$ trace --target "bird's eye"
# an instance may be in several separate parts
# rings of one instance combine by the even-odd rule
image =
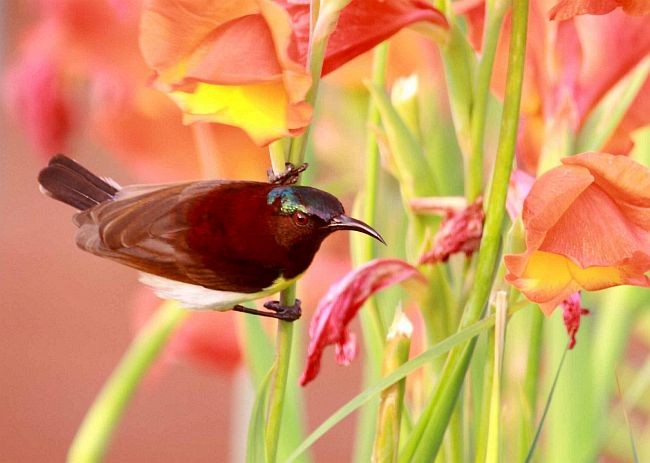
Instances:
[[[293,214],[293,219],[295,224],[299,226],[304,226],[308,224],[309,220],[309,218],[305,213],[298,211]]]

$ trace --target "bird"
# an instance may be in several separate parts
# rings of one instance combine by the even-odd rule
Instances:
[[[57,154],[39,174],[38,180],[42,193],[77,209],[72,221],[77,225],[76,245],[83,250],[139,270],[141,282],[151,287],[159,297],[177,301],[187,309],[224,311],[229,310],[293,321],[301,317],[300,300],[287,307],[274,300],[264,304],[265,310],[250,309],[242,304],[274,294],[286,288],[302,276],[310,265],[323,240],[335,231],[348,230],[366,234],[385,244],[384,240],[374,228],[345,214],[343,206],[334,195],[319,189],[294,184],[305,165],[295,167],[288,163],[286,172],[277,176],[269,174],[269,182],[208,180],[164,184],[120,186],[110,178],[99,177],[65,155]]]

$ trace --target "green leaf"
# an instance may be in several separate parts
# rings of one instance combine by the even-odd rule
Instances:
[[[268,402],[269,388],[274,371],[273,369],[269,369],[269,371],[261,382],[257,392],[252,411],[248,430],[246,463],[262,463],[267,461],[266,456],[265,441],[266,413]],[[258,317],[248,317],[252,319]]]
[[[128,349],[98,395],[85,417],[68,453],[68,463],[82,463],[101,462],[114,430],[142,379],[165,346],[170,337],[188,315],[189,311],[179,308],[177,303],[167,300],[149,319],[131,343]]]
[[[372,97],[380,112],[382,124],[385,130],[390,150],[394,160],[403,194],[403,199],[407,202],[417,196],[432,196],[438,194],[438,189],[434,183],[434,179],[420,145],[391,103],[383,89],[372,83],[367,84]]]
[[[273,361],[274,346],[271,342],[267,333],[262,326],[261,317],[251,316],[246,316],[244,319],[244,342],[245,346],[244,350],[246,362],[252,379],[254,390],[258,389],[272,365]]]
[[[475,54],[467,40],[466,34],[455,23],[451,30],[449,41],[442,53],[452,115],[459,144],[463,153],[469,155],[471,143],[471,117],[473,102],[473,88],[474,74],[477,62]]]
[[[466,342],[493,326],[495,322],[495,317],[491,316],[473,324],[442,341],[403,365],[362,392],[338,410],[309,435],[287,460],[287,463],[291,463],[326,433],[345,418],[368,401],[376,396],[383,390],[401,380],[414,371],[430,362],[437,357],[444,354],[456,346]]]

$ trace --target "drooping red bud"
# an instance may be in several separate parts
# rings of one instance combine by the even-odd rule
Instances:
[[[576,335],[579,329],[582,315],[587,315],[591,312],[589,310],[581,306],[581,300],[580,291],[573,293],[560,304],[563,310],[563,318],[566,329],[570,339],[569,340],[568,348],[572,350],[576,343]]]
[[[415,267],[399,259],[376,259],[352,271],[330,288],[325,297],[321,300],[311,321],[309,330],[310,340],[307,363],[299,383],[304,386],[316,377],[320,369],[320,362],[323,351],[327,345],[336,344],[336,362],[347,366],[353,359],[357,351],[355,337],[347,330],[347,326],[357,313],[367,299],[375,293],[387,287],[411,279],[424,282],[424,277]]]
[[[447,261],[452,254],[463,252],[470,257],[479,247],[482,234],[485,215],[482,206],[482,198],[479,197],[474,203],[459,211],[449,211],[436,236],[433,248],[421,257],[420,263],[434,264]]]

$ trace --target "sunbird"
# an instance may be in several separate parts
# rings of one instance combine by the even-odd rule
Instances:
[[[288,308],[276,301],[266,302],[265,310],[254,310],[241,304],[271,295],[286,288],[303,275],[326,237],[337,230],[352,230],[366,234],[386,244],[379,233],[364,222],[345,215],[343,206],[335,196],[316,188],[293,185],[306,165],[296,168],[290,165],[284,175],[269,176],[269,182],[210,180],[165,184],[120,186],[111,179],[99,177],[65,155],[55,155],[38,175],[41,192],[77,209],[72,221],[77,225],[76,244],[83,250],[140,270],[142,282],[152,287],[159,297],[178,301],[185,308],[225,311],[230,310],[294,321],[301,316],[300,300]]]

